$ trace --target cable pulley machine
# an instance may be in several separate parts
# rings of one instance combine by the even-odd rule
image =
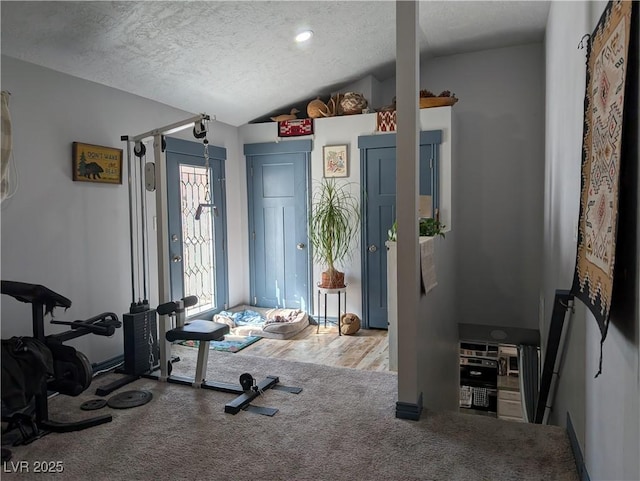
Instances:
[[[157,250],[157,272],[158,304],[170,301],[169,266],[169,249],[167,236],[168,228],[167,197],[166,188],[165,135],[169,135],[193,126],[195,137],[206,141],[207,127],[206,123],[212,119],[205,113],[134,136],[122,136],[121,140],[127,143],[127,155],[131,266],[131,289],[132,301],[128,312],[122,316],[124,335],[124,366],[121,372],[127,375],[125,378],[97,389],[96,394],[103,396],[137,379],[143,375],[158,369],[166,342],[159,342],[156,310],[150,307],[148,286],[149,270],[149,248],[146,191],[155,193],[155,223]],[[147,162],[146,158],[147,148],[145,143],[152,140],[154,162]],[[204,146],[208,151],[208,141]]]
[[[193,136],[202,141],[206,176],[204,202],[199,202],[194,219],[199,221],[205,209],[211,209],[214,216],[218,215],[217,207],[211,202],[211,190],[208,131],[207,122],[211,120],[205,113],[182,121],[132,137],[124,136],[120,139],[127,142],[127,151],[131,240],[131,268],[132,300],[129,312],[123,315],[123,322],[125,343],[123,378],[97,390],[96,395],[104,396],[141,377],[230,393],[239,394],[236,398],[225,406],[225,412],[235,414],[241,410],[249,410],[271,416],[276,413],[277,409],[251,406],[250,402],[269,388],[296,394],[303,390],[296,387],[280,386],[278,377],[268,376],[264,381],[256,382],[249,373],[242,374],[238,385],[205,380],[209,341],[222,339],[229,330],[228,326],[205,320],[186,320],[186,308],[197,303],[197,297],[189,296],[177,301],[171,301],[169,263],[168,218],[166,178],[165,136],[193,125]],[[150,308],[147,281],[149,274],[148,251],[148,233],[145,191],[155,192],[158,302],[156,309]],[[171,374],[171,363],[178,359],[171,358],[171,342],[184,340],[200,340],[195,378],[185,378]],[[145,140],[153,139],[154,162],[147,162]],[[132,152],[138,161],[132,163]]]

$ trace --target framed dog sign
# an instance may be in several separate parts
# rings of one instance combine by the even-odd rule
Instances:
[[[99,183],[122,184],[122,149],[118,149],[77,142],[73,142],[72,157],[73,181],[82,181]]]

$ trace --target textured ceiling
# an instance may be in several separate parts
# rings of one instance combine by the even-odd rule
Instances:
[[[122,90],[194,113],[205,112],[230,125],[241,125],[287,105],[329,92],[369,74],[381,80],[393,75],[395,66],[395,1],[215,1],[45,2],[1,1],[1,48],[3,54]],[[542,40],[550,2],[420,1],[421,52],[424,58],[520,44]],[[294,35],[304,28],[311,28],[316,35],[302,47],[293,41]]]

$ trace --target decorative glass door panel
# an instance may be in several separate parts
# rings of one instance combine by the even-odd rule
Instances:
[[[209,145],[209,176],[205,163],[202,143],[166,138],[167,182],[167,198],[169,225],[169,239],[171,286],[171,294],[173,301],[188,296],[197,296],[199,303],[187,309],[187,316],[211,320],[213,314],[227,307],[227,295],[226,210],[224,188],[224,167],[226,149]]]
[[[207,212],[196,221],[196,210],[201,203],[205,203],[205,198],[208,178],[205,167],[200,167],[182,164],[178,167],[180,171],[180,182],[181,204],[183,284],[185,295],[196,295],[199,300],[198,304],[187,309],[187,317],[215,308],[217,304],[216,300],[215,277],[216,263],[214,246],[216,242],[214,225],[215,217]]]

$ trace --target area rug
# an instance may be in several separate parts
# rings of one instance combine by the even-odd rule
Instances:
[[[210,341],[210,349],[213,349],[217,351],[230,352],[238,352],[263,338],[259,336],[225,336],[225,339],[221,341]],[[199,341],[195,341],[184,341],[180,343],[185,346],[199,348]]]
[[[576,265],[571,293],[585,303],[597,320],[601,333],[601,350],[599,375],[602,369],[602,344],[607,334],[613,289],[616,243],[618,228],[619,175],[621,163],[623,118],[632,8],[631,1],[609,1],[588,43],[584,125],[582,153],[581,189],[578,241]]]

